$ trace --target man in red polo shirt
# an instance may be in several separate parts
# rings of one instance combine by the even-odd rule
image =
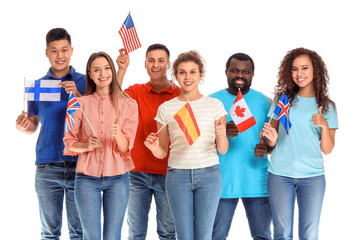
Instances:
[[[154,119],[159,105],[179,95],[181,90],[178,86],[167,78],[167,71],[170,67],[170,63],[169,59],[170,55],[169,51],[165,45],[159,44],[154,44],[149,46],[146,52],[146,56],[145,67],[150,78],[150,81],[144,84],[134,84],[124,91],[138,103],[139,115],[139,121],[134,146],[131,152],[131,155],[135,165],[135,169],[129,173],[130,183],[130,191],[128,207],[128,219],[129,235],[128,239],[146,239],[148,216],[153,194],[156,203],[157,219],[157,231],[160,239],[176,239],[175,230],[165,191],[165,181],[167,169],[168,158],[160,159],[156,158],[144,144],[146,137],[152,132],[157,132],[157,125]],[[129,61],[129,56],[121,51],[116,63],[119,65],[118,78],[121,86]]]

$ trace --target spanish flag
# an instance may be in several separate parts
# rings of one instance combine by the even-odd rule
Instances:
[[[174,116],[174,118],[177,122],[180,128],[183,132],[189,144],[192,145],[200,135],[200,131],[198,126],[193,112],[189,103],[187,102]]]

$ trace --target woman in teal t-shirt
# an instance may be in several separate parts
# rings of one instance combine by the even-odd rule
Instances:
[[[265,122],[263,133],[267,138],[268,145],[275,148],[272,152],[269,168],[268,185],[269,198],[272,211],[274,227],[274,239],[293,239],[293,218],[295,199],[297,199],[299,212],[299,239],[318,239],[318,230],[323,199],[325,191],[325,181],[323,159],[323,154],[329,154],[335,146],[335,132],[338,127],[337,116],[334,102],[329,99],[327,86],[328,76],[326,67],[322,59],[316,52],[302,48],[298,48],[289,52],[284,58],[280,66],[278,83],[276,87],[275,98],[268,115],[271,118],[281,95],[285,94],[289,99],[290,109],[289,117],[291,124],[288,135],[283,127],[275,116],[271,121],[271,125]]]

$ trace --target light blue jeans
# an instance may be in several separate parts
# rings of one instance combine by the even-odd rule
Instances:
[[[83,230],[84,240],[101,240],[101,208],[103,204],[103,240],[116,240],[121,239],[121,231],[129,194],[129,178],[127,172],[126,174],[109,177],[96,177],[88,176],[77,172],[75,182],[75,197]]]
[[[318,231],[322,205],[326,184],[324,175],[306,178],[292,178],[280,176],[269,173],[268,178],[268,186],[269,198],[273,217],[274,231],[274,240],[288,240],[293,239],[293,223],[295,198],[297,199],[299,212],[299,240],[318,240]]]
[[[221,193],[221,179],[219,165],[215,165],[210,167],[197,169],[182,169],[168,168],[166,180],[166,189],[171,211],[174,221],[178,240],[207,240],[211,239],[215,217]]]
[[[42,230],[41,239],[60,239],[62,224],[62,217],[64,198],[66,207],[68,227],[70,239],[75,240],[82,240],[82,230],[80,221],[74,198],[74,186],[76,162],[53,162],[55,163],[38,164],[36,170],[35,183],[35,187],[38,198],[41,222],[42,224]]]
[[[160,240],[175,240],[176,238],[175,229],[170,210],[165,189],[165,183],[166,175],[153,174],[131,171],[133,172],[129,172],[130,186],[130,191],[128,209],[128,214],[129,240],[143,240],[146,238],[148,222],[148,216],[150,209],[152,198],[154,196],[156,207],[157,232]]]
[[[245,209],[252,238],[255,240],[271,240],[271,232],[270,227],[272,218],[271,213],[270,205],[268,197],[255,197],[253,198],[241,198]],[[221,198],[218,207],[213,230],[212,240],[224,240],[227,238],[230,228],[234,213],[238,204],[239,198]]]

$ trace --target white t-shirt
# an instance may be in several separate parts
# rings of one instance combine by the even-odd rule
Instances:
[[[215,120],[217,120],[221,117],[227,115],[222,102],[217,99],[205,96],[195,101],[189,102],[193,112],[200,131],[200,135],[192,145],[189,144],[183,132],[176,121],[173,117],[186,103],[175,98],[165,102],[159,106],[155,120],[162,124],[167,123],[169,119],[171,119],[167,126],[170,140],[170,154],[168,162],[168,167],[183,169],[192,169],[208,167],[219,163],[219,159],[217,153],[215,141]]]

